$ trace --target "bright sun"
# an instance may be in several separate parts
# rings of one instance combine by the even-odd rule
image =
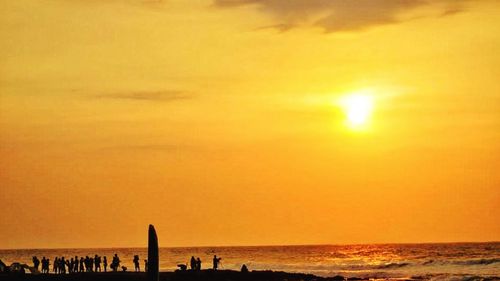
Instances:
[[[358,129],[364,127],[370,119],[373,109],[373,97],[370,91],[362,91],[350,94],[345,96],[340,99],[340,105],[345,113],[347,119],[347,123],[350,127],[354,129]]]

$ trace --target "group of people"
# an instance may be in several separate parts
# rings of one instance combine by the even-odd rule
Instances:
[[[201,270],[201,267],[202,263],[200,258],[199,257],[195,258],[193,255],[190,260],[190,269],[193,270]],[[221,263],[222,258],[220,258],[215,255],[214,254],[213,261],[213,270],[217,270],[219,266]],[[187,270],[187,266],[181,266],[179,265],[180,268],[185,270],[186,268]]]
[[[107,256],[100,257],[102,256],[95,255],[94,257],[80,257],[76,256],[66,260],[65,257],[55,257],[52,270],[55,274],[77,273],[86,272],[100,272],[102,271],[107,272],[108,264]],[[33,256],[33,266],[38,271],[41,263],[41,272],[47,274],[50,272],[49,265],[50,267],[50,259],[43,257],[41,261],[35,256]],[[120,268],[124,271],[126,271],[128,267],[120,266],[121,261],[117,254],[115,254],[110,265],[111,270],[116,272]],[[201,270],[202,262],[200,258],[192,256],[190,262],[190,266],[191,270]],[[140,260],[139,255],[134,255],[133,261],[135,272],[140,272]],[[214,255],[213,260],[213,270],[217,270],[221,264],[221,258]],[[148,269],[148,261],[144,259],[144,268],[146,272]],[[185,265],[177,265],[183,270],[187,270],[187,264]],[[101,264],[103,269],[101,271]]]
[[[108,261],[106,256],[101,257],[101,256],[96,255],[93,257],[86,256],[85,258],[76,256],[69,259],[62,257],[55,257],[52,269],[53,273],[59,274],[86,272],[100,272],[102,271],[107,272],[108,265]],[[41,261],[34,255],[32,259],[33,263],[33,267],[38,271],[41,263],[41,273],[50,274],[50,262],[49,258],[42,257]],[[123,272],[128,269],[124,266],[119,267],[121,262],[117,254],[115,254],[109,267],[114,271],[117,271],[121,268]],[[133,260],[136,272],[140,272],[139,260],[139,256],[135,255]],[[147,272],[147,260],[144,260],[145,265],[145,269]]]

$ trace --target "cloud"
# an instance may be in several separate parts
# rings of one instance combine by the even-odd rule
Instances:
[[[275,24],[273,25],[263,26],[256,28],[256,30],[273,29],[278,30],[280,33],[288,31],[294,27],[293,25],[285,24]]]
[[[170,90],[166,90],[164,91],[141,91],[135,92],[119,93],[103,94],[95,96],[96,98],[111,99],[129,100],[146,101],[171,101],[184,100],[193,98],[193,95],[189,93],[184,91]]]
[[[289,0],[285,1],[281,0],[214,0],[215,7],[226,8],[251,5],[257,6],[258,10],[271,16],[276,21],[276,25],[271,25],[281,31],[286,31],[291,28],[298,26],[309,25],[321,27],[325,32],[354,31],[364,30],[378,25],[391,24],[406,21],[400,16],[404,13],[418,7],[434,5],[439,15],[443,15],[461,12],[460,3],[465,0],[358,0]],[[270,25],[263,28],[271,27]]]
[[[454,7],[447,9],[442,12],[440,16],[443,17],[455,15],[459,13],[464,12],[464,9],[457,7]]]

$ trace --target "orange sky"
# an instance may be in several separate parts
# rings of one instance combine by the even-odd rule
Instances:
[[[0,248],[146,246],[147,224],[154,223],[159,233],[161,246],[373,243],[398,242],[483,241],[500,240],[500,43],[500,3],[493,1],[422,1],[252,0],[148,1],[132,0],[74,1],[52,0],[1,1],[0,7]],[[366,123],[358,129],[346,124],[346,111],[338,101],[360,92],[369,93],[374,105]]]

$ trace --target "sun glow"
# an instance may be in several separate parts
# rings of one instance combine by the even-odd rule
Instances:
[[[374,104],[373,100],[373,96],[370,91],[359,91],[361,92],[352,93],[345,96],[340,99],[340,105],[345,113],[346,119],[347,124],[350,128],[357,129],[364,127],[368,123],[370,118],[372,114]]]

